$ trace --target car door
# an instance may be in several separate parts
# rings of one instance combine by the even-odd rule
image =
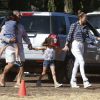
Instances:
[[[85,48],[84,51],[85,49],[84,53],[84,57],[87,63],[92,63],[90,62],[95,63],[100,62],[99,52],[99,48],[100,44],[99,41],[96,40],[96,37],[99,36],[99,35],[95,28],[88,22],[87,24],[90,30],[88,31],[90,31],[89,34],[89,39],[88,37],[84,47]]]

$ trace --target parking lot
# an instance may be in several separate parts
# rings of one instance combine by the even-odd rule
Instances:
[[[71,89],[69,84],[64,83],[63,87],[57,88],[55,89],[52,82],[48,81],[46,76],[42,81],[43,82],[42,87],[36,87],[36,81],[38,78],[38,76],[36,76],[24,77],[26,85],[27,92],[27,96],[22,98],[21,96],[19,99],[18,92],[18,88],[14,88],[14,85],[16,80],[13,82],[8,82],[6,83],[6,87],[0,87],[0,100],[7,100],[5,99],[11,100],[15,100],[13,99],[18,100],[18,99],[21,100],[34,100],[32,99],[37,100],[57,100],[55,99],[60,100],[91,100],[89,99],[94,100],[100,100],[100,94],[99,96],[100,90],[100,75],[91,75],[89,76],[88,74],[88,76],[90,80],[93,84],[93,86],[91,88],[87,89],[83,89],[81,78],[78,79],[80,80],[79,83],[80,87],[81,85],[80,89]]]

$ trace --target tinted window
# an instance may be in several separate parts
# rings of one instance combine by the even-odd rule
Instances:
[[[53,33],[60,34],[66,34],[66,24],[64,16],[52,16],[51,19],[51,30]]]
[[[77,17],[69,17],[70,24],[74,23],[79,19]]]
[[[25,17],[26,16],[22,17],[21,22],[24,26],[26,30],[26,31],[32,33],[30,32],[34,33],[32,32],[43,33],[41,34],[45,33],[43,34],[48,33],[53,33],[62,34],[66,34],[66,25],[65,20],[63,16],[27,16]]]
[[[32,32],[45,33],[50,33],[50,17],[48,16],[25,16],[27,17],[22,17],[21,22],[24,26],[27,32]]]
[[[90,15],[89,17],[88,15],[88,20],[91,24],[91,26],[92,24],[94,28],[99,29],[100,29],[100,15]]]

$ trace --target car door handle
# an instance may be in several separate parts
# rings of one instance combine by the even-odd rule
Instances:
[[[27,37],[31,38],[35,38],[37,35],[37,34],[38,33],[33,34]]]

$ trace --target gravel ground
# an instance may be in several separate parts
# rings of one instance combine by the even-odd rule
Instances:
[[[18,88],[14,88],[15,81],[13,82],[8,82],[6,83],[6,87],[0,87],[0,100],[7,100],[5,99],[12,100],[25,100],[30,99],[28,100],[33,100],[34,97],[34,100],[57,100],[55,99],[60,100],[91,100],[89,99],[94,100],[100,100],[100,94],[99,96],[100,90],[100,83],[99,85],[100,81],[100,76],[94,76],[96,77],[92,77],[91,80],[94,83],[92,87],[88,89],[83,89],[83,85],[82,84],[78,84],[82,87],[79,89],[71,89],[69,84],[64,84],[63,87],[57,88],[55,90],[53,83],[49,83],[46,77],[43,81],[42,87],[36,87],[36,81],[38,77],[25,77],[25,79],[24,77],[27,91],[27,96],[23,98],[19,98],[18,95],[18,90],[19,90]]]

